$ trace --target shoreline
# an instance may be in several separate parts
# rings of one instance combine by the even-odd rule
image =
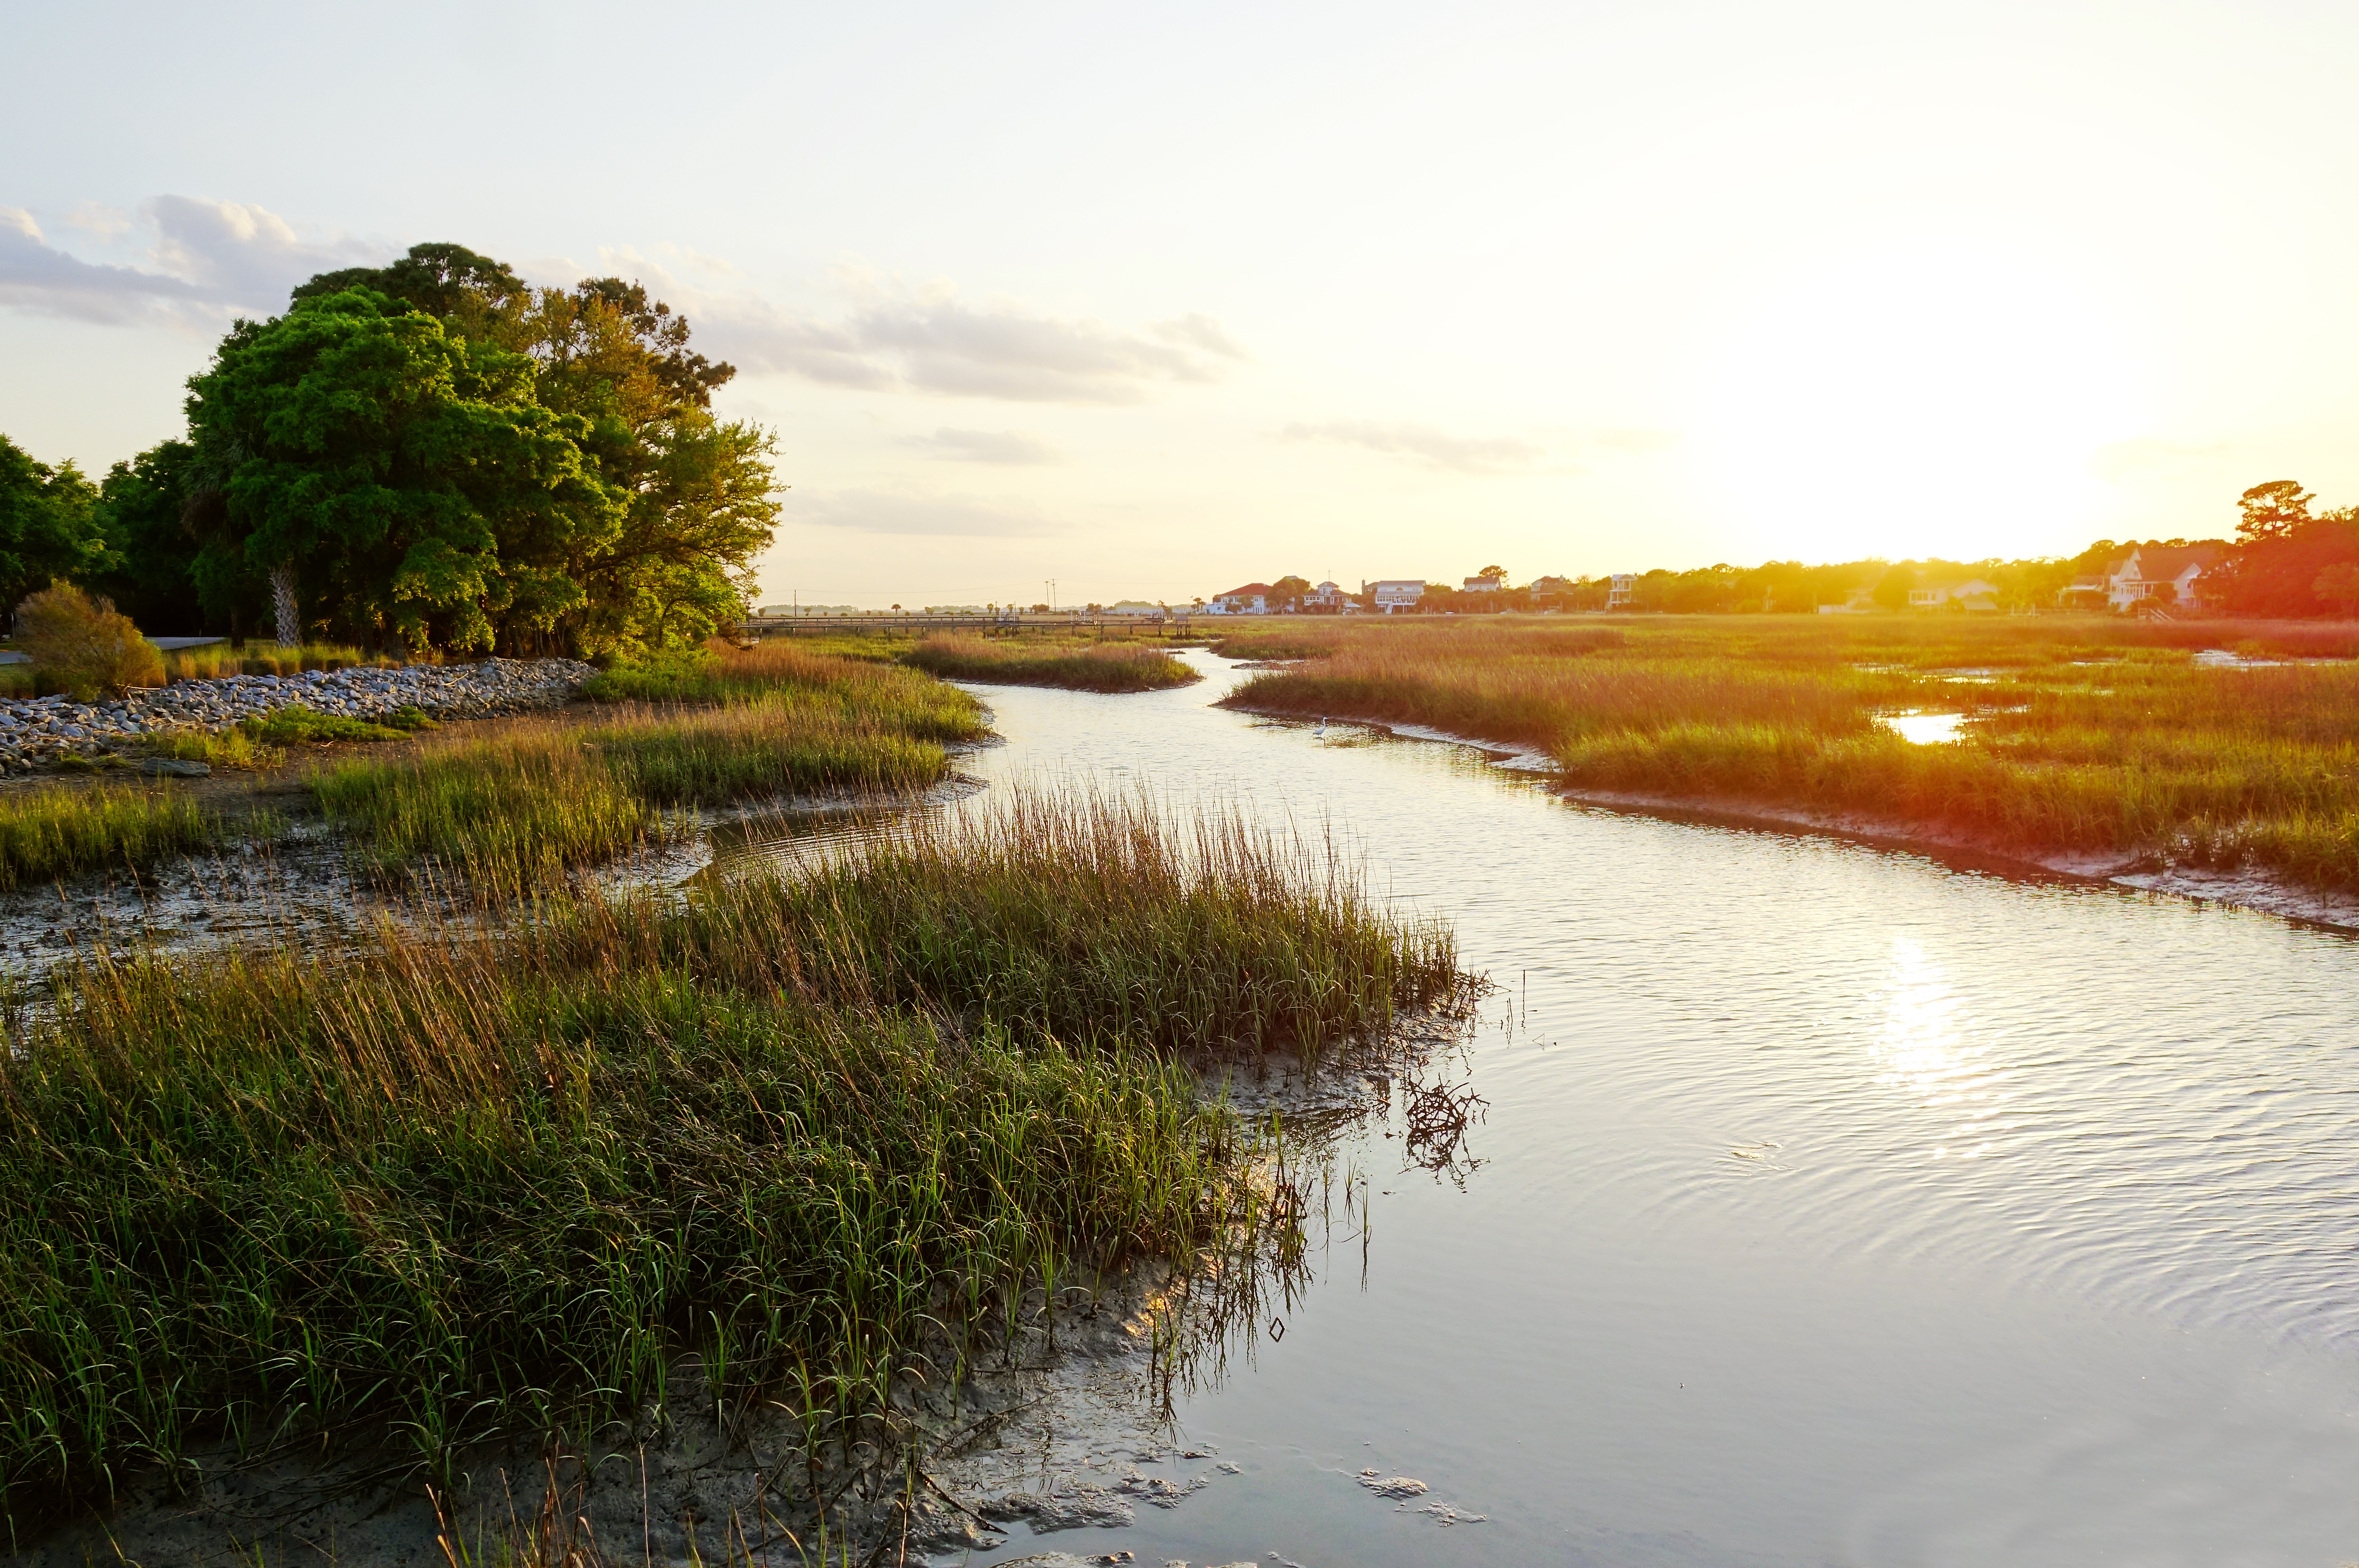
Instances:
[[[1874,847],[1925,853],[2007,875],[2054,878],[2165,895],[2250,910],[2359,934],[2359,895],[2307,888],[2255,869],[2219,873],[2157,865],[2151,855],[2060,850],[2040,852],[1980,833],[1899,818],[1821,810],[1741,798],[1584,789],[1548,779],[1548,792],[1560,799],[1602,810],[1747,829],[1835,837]],[[1511,745],[1402,722],[1335,715],[1328,719],[1380,731],[1397,738],[1461,746],[1483,753],[1495,768],[1544,779],[1554,772],[1554,759]],[[1308,724],[1315,721],[1295,713],[1244,704],[1223,704],[1235,712]]]

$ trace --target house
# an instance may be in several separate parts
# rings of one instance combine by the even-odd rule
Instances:
[[[1462,591],[1467,593],[1497,593],[1505,588],[1504,574],[1487,573],[1463,579]]]
[[[1423,596],[1426,586],[1422,580],[1381,580],[1370,584],[1364,584],[1363,593],[1371,594],[1374,605],[1381,613],[1390,614],[1414,608]]]
[[[1214,615],[1266,615],[1269,614],[1270,596],[1278,591],[1266,583],[1249,583],[1241,588],[1233,588],[1224,593],[1215,593],[1208,608]]]
[[[1544,575],[1534,580],[1528,586],[1528,593],[1536,598],[1546,595],[1560,595],[1572,593],[1574,585],[1570,579],[1555,575]]]
[[[1607,610],[1630,608],[1634,605],[1636,574],[1615,573],[1608,578]]]
[[[2217,546],[2200,545],[2189,547],[2139,546],[2111,565],[2104,575],[2105,601],[2113,609],[2126,610],[2143,602],[2195,605],[2201,604],[2201,580],[2204,572],[2216,567],[2223,552]]]
[[[1909,591],[1908,603],[1912,609],[1939,609],[1954,604],[1971,611],[1996,611],[1998,587],[1979,577],[1922,583]]]
[[[1317,587],[1302,596],[1300,604],[1307,610],[1323,613],[1336,613],[1343,609],[1347,596],[1338,584],[1331,581],[1320,583]]]
[[[1873,612],[1876,607],[1874,602],[1872,590],[1866,587],[1856,587],[1849,590],[1844,602],[1839,604],[1821,603],[1817,605],[1819,614],[1862,614]]]

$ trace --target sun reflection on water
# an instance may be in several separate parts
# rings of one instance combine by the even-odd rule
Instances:
[[[1968,1009],[1942,965],[1911,938],[1894,939],[1892,976],[1886,985],[1884,1024],[1873,1048],[1877,1068],[1874,1083],[1912,1105],[1934,1114],[1937,1126],[1930,1149],[1931,1159],[1980,1159],[1994,1151],[1993,1137],[2013,1125],[2002,1118],[2007,1095],[1987,1044],[1974,1042],[1967,1033]]]

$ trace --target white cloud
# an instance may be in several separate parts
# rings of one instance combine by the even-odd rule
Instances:
[[[21,209],[0,209],[0,304],[30,312],[103,323],[123,322],[147,314],[160,307],[201,301],[204,293],[188,281],[123,267],[85,262],[49,245],[31,214]]]
[[[1471,438],[1453,436],[1430,426],[1410,423],[1358,420],[1314,424],[1292,423],[1282,433],[1288,440],[1326,441],[1347,444],[1448,470],[1475,474],[1533,470],[1549,455],[1546,448],[1514,438]]]
[[[258,206],[165,195],[145,204],[136,222],[115,210],[87,204],[67,222],[103,241],[121,238],[138,227],[154,233],[147,267],[86,261],[49,243],[29,212],[0,208],[0,304],[36,313],[114,324],[161,314],[196,313],[214,318],[239,310],[273,311],[283,309],[289,289],[318,272],[377,258],[384,249],[347,239],[319,245],[303,242],[284,220]]]
[[[1045,443],[1014,430],[992,431],[942,427],[930,435],[908,438],[910,444],[928,450],[936,457],[947,460],[1006,465],[1030,465],[1058,463],[1059,454]]]
[[[963,495],[850,489],[822,495],[797,493],[788,502],[788,518],[794,522],[883,535],[1016,539],[1041,537],[1066,531],[1066,526],[1028,509]]]

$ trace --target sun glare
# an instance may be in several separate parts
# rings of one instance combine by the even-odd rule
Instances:
[[[2104,492],[2092,467],[2099,448],[2129,433],[2132,375],[2096,304],[2074,280],[2015,257],[1953,250],[1884,252],[1822,269],[1773,294],[1727,341],[1706,388],[1701,431],[1719,505],[1760,554],[1821,560],[1876,555],[2057,553],[2078,548],[2102,514]]]

